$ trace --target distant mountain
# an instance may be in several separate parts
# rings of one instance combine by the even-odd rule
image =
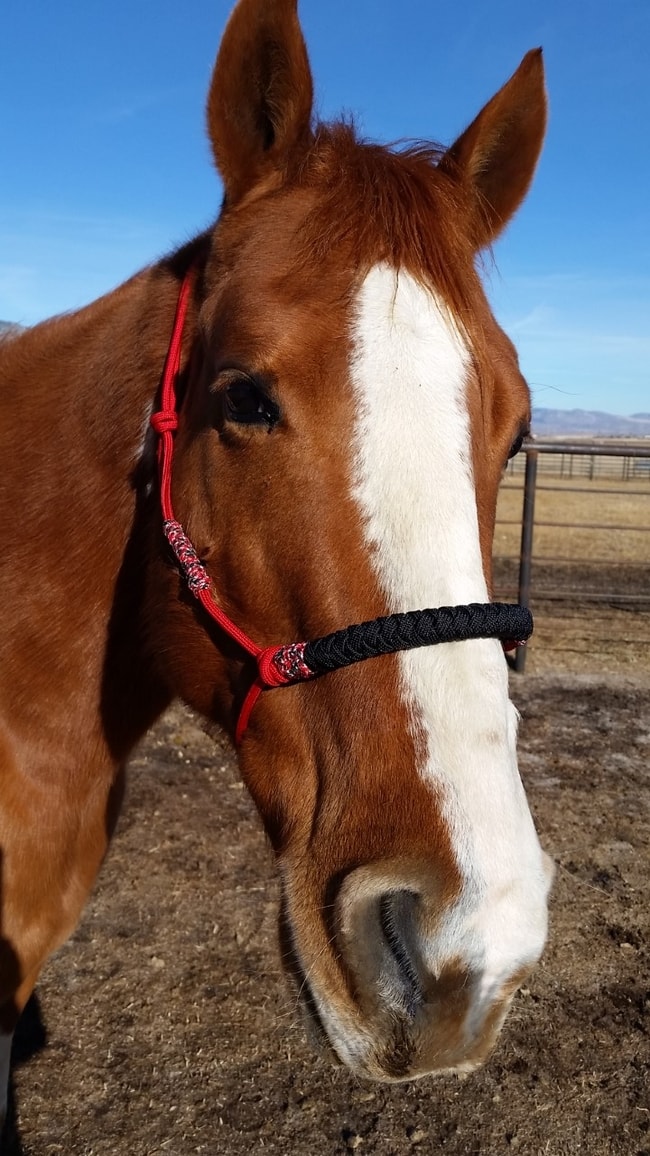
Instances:
[[[0,321],[0,337],[1,337],[7,334],[20,331],[22,327],[14,323],[10,322]]]
[[[636,438],[650,437],[650,413],[638,413],[628,417],[615,415],[598,411],[588,411],[579,409],[567,410],[540,408],[532,408],[532,433],[538,437],[571,435],[578,436],[606,436]]]

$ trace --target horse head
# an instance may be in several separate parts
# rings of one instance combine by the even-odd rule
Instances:
[[[206,240],[193,291],[194,340],[176,443],[174,503],[227,615],[263,647],[318,636],[355,622],[426,607],[488,601],[497,490],[504,465],[529,425],[529,396],[512,346],[493,318],[476,270],[476,258],[510,220],[529,187],[545,131],[545,100],[541,54],[534,50],[450,149],[417,146],[396,150],[361,142],[348,123],[314,124],[310,68],[293,0],[240,0],[227,27],[209,91],[207,126],[225,192],[220,218]],[[517,987],[542,954],[550,871],[540,848],[517,769],[515,709],[509,700],[506,661],[499,641],[491,638],[385,655],[261,697],[238,749],[241,770],[277,854],[283,893],[281,927],[284,958],[314,1032],[331,1053],[358,1074],[389,1080],[476,1066],[489,1052]],[[160,561],[170,598],[164,648],[178,694],[230,729],[254,672],[244,654],[195,610],[168,561]]]

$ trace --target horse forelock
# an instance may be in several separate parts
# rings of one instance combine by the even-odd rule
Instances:
[[[213,234],[209,281],[221,289],[227,287],[230,273],[244,274],[248,293],[267,272],[263,267],[265,248],[272,233],[276,265],[274,276],[287,298],[304,299],[305,289],[317,284],[319,297],[352,299],[369,270],[380,263],[408,272],[422,285],[435,291],[465,334],[472,359],[477,363],[479,386],[489,372],[493,324],[476,268],[477,259],[471,226],[471,196],[461,181],[453,179],[439,162],[445,151],[433,142],[410,142],[399,148],[361,140],[350,122],[319,124],[297,160],[282,178],[251,192],[251,198],[231,211],[226,204]]]
[[[382,260],[428,279],[460,309],[463,304],[463,289],[458,272],[472,267],[474,253],[471,240],[463,225],[469,215],[463,186],[437,167],[444,150],[432,142],[417,142],[394,148],[360,139],[350,123],[319,124],[299,175],[298,184],[319,191],[319,200],[304,230],[303,251],[307,258],[322,260],[330,253],[344,250],[361,269]]]

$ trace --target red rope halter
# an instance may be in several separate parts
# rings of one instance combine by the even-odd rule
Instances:
[[[260,647],[221,610],[212,594],[212,584],[206,569],[174,514],[171,493],[174,435],[178,425],[176,383],[180,368],[183,333],[193,281],[191,270],[182,283],[177,305],[171,340],[163,372],[160,393],[160,409],[151,416],[151,424],[158,437],[158,461],[163,530],[191,592],[221,629],[257,662],[257,675],[246,695],[236,723],[235,740],[239,744],[246,730],[254,705],[263,690],[307,680],[321,673],[378,655],[435,643],[473,638],[499,638],[506,649],[523,644],[532,631],[532,618],[527,608],[497,603],[438,608],[393,615],[358,624],[315,641],[293,643],[279,647]]]
[[[245,651],[257,660],[258,674],[247,694],[237,720],[235,739],[239,743],[246,729],[253,707],[263,689],[287,684],[293,680],[275,667],[272,661],[278,647],[261,648],[227,616],[214,599],[208,573],[174,514],[171,496],[171,483],[174,448],[174,435],[178,425],[176,383],[180,368],[183,333],[193,281],[191,271],[183,281],[178,300],[171,340],[163,372],[160,393],[160,409],[151,416],[151,424],[158,437],[158,460],[161,508],[163,517],[163,531],[176,557],[190,589],[210,617]]]

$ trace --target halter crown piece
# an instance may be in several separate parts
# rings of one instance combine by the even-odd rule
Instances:
[[[176,382],[180,368],[183,332],[193,279],[191,270],[181,285],[172,335],[160,386],[160,409],[151,416],[151,424],[158,437],[158,461],[160,496],[164,533],[192,594],[222,630],[257,662],[258,673],[246,695],[237,720],[235,738],[240,743],[246,730],[253,707],[263,690],[294,684],[369,658],[427,645],[481,638],[497,638],[507,650],[524,644],[533,631],[533,617],[525,606],[499,603],[473,604],[411,611],[382,617],[350,626],[312,641],[290,643],[282,646],[260,647],[229,619],[215,601],[208,573],[174,514],[171,498],[171,482],[175,432],[178,424]]]

